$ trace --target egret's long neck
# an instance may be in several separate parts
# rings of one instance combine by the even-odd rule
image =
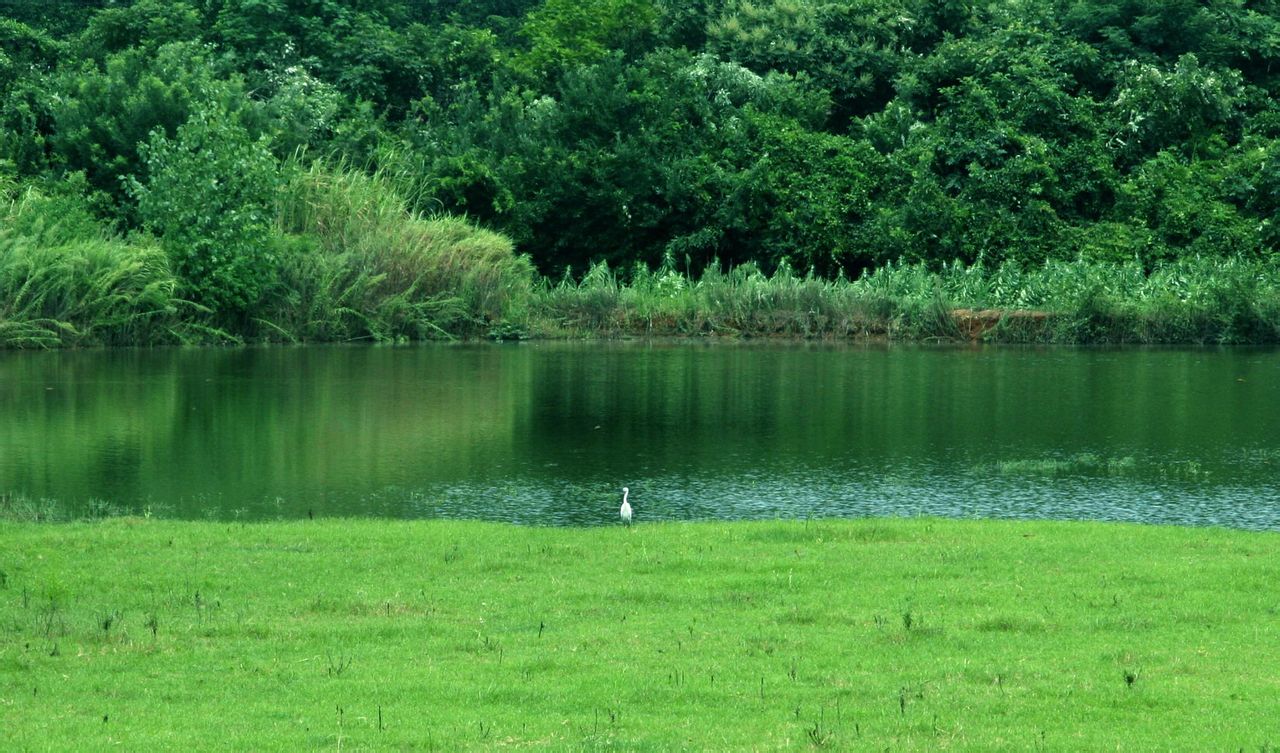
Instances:
[[[626,503],[629,492],[629,489],[624,489],[624,497],[623,502]]]

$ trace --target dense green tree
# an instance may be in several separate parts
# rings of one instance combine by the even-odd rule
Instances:
[[[409,4],[407,10],[415,21],[430,24],[450,22],[469,27],[482,27],[504,19],[520,18],[541,0],[418,0]]]
[[[355,3],[332,0],[210,0],[205,9],[212,26],[211,38],[235,52],[254,84],[260,80],[252,72],[265,72],[298,65],[342,91],[348,98],[369,100],[383,106],[401,107],[421,94],[420,80],[414,69],[416,53],[402,31],[408,20],[408,5],[390,0],[365,0]]]
[[[1194,55],[1186,54],[1179,58],[1172,69],[1134,62],[1127,63],[1122,70],[1111,104],[1115,142],[1128,159],[1150,156],[1167,148],[1176,147],[1189,158],[1221,152],[1228,144],[1239,139],[1242,122],[1240,115],[1242,88],[1239,73],[1231,70],[1215,70],[1201,66]]]
[[[19,174],[31,175],[39,172],[46,166],[47,148],[47,135],[50,131],[49,109],[51,102],[49,79],[64,46],[42,31],[13,20],[0,18],[0,162],[8,161]]]
[[[545,0],[527,13],[519,31],[529,46],[528,50],[519,54],[513,63],[516,70],[536,81],[554,80],[575,67],[598,63],[615,50],[632,58],[647,49],[655,36],[659,10],[652,0]]]
[[[218,61],[210,48],[196,43],[174,42],[160,46],[153,54],[136,47],[109,56],[101,65],[86,61],[81,67],[64,67],[57,80],[51,107],[52,131],[49,137],[57,166],[63,170],[84,172],[92,188],[114,207],[125,198],[123,179],[143,172],[139,148],[154,130],[170,138],[197,108],[211,102],[228,112],[247,115],[248,97],[237,77],[220,78]]]
[[[23,77],[34,72],[47,73],[56,62],[60,52],[60,45],[48,34],[35,28],[11,19],[0,17],[0,92],[6,91]]]
[[[0,18],[12,19],[45,31],[60,38],[80,31],[98,10],[109,4],[110,0],[0,0]]]
[[[1160,58],[1170,62],[1183,54],[1221,47],[1221,26],[1219,13],[1227,8],[1240,5],[1232,0],[1070,0],[1058,0],[1063,7],[1060,15],[1067,30],[1093,45],[1113,59],[1122,60]]]
[[[137,200],[140,219],[145,227],[158,235],[182,284],[181,294],[210,311],[219,323],[235,325],[243,332],[245,321],[271,285],[274,272],[273,197],[279,182],[277,164],[264,139],[255,140],[229,113],[208,105],[197,107],[171,138],[156,129],[141,150],[146,163],[146,181],[130,179],[129,191]]]
[[[1251,146],[1246,153],[1241,170],[1233,176],[1237,184],[1233,186],[1237,200],[1242,199],[1250,214],[1259,219],[1259,235],[1263,248],[1275,252],[1280,251],[1280,143],[1272,141],[1263,145]]]
[[[664,255],[687,256],[698,267],[716,258],[735,264],[753,259],[772,266],[783,258],[827,266],[851,250],[852,242],[818,235],[831,232],[846,236],[851,229],[835,226],[834,218],[865,200],[863,188],[845,196],[844,187],[862,184],[865,176],[843,176],[854,162],[850,145],[812,131],[827,116],[827,98],[780,74],[763,77],[736,65],[668,50],[629,64],[619,56],[567,75],[554,97],[523,96],[514,91],[484,104],[477,98],[427,120],[415,138],[444,147],[442,155],[421,170],[429,176],[423,190],[450,210],[469,212],[510,231],[547,273],[569,266],[582,271],[590,260],[659,262]],[[829,179],[838,190],[823,198],[803,188],[804,182]],[[802,164],[812,172],[791,175]]]
[[[129,228],[144,221],[129,182],[145,187],[159,174],[143,155],[167,155],[166,179],[181,187],[177,171],[213,169],[178,157],[179,132],[203,112],[206,138],[187,131],[186,142],[218,144],[252,162],[241,147],[336,158],[395,180],[418,210],[459,212],[508,234],[549,275],[604,259],[616,269],[671,260],[697,268],[713,260],[851,273],[893,260],[1039,263],[1047,259],[1143,260],[1148,266],[1181,256],[1274,253],[1280,236],[1280,0],[1019,0],[985,5],[967,0],[486,0],[113,0],[0,0],[0,167],[8,186],[35,180],[86,194],[82,203]],[[206,299],[243,312],[255,292],[236,288],[237,272]],[[160,233],[178,237],[151,203],[146,223]],[[196,225],[229,244],[215,225]]]
[[[203,26],[201,17],[194,5],[183,0],[139,0],[133,4],[106,8],[91,17],[84,31],[79,35],[77,49],[81,56],[100,61],[110,54],[136,48],[153,53],[165,43],[197,41],[201,39]]]
[[[898,175],[909,175],[879,212],[878,233],[891,258],[939,261],[956,259],[994,263],[1012,259],[1032,262],[1072,254],[1066,244],[1071,223],[1096,221],[1109,212],[1117,184],[1113,152],[1107,144],[1103,106],[1092,97],[1091,86],[1099,74],[1097,57],[1082,43],[1059,45],[1053,34],[1016,24],[984,39],[960,38],[945,41],[898,80],[899,99],[879,113],[862,121],[863,133],[898,165]]]
[[[501,74],[504,54],[496,35],[487,29],[470,27],[451,23],[429,25],[415,24],[406,29],[404,43],[411,60],[406,69],[416,82],[416,90],[438,103],[449,104],[461,90],[478,85],[487,86]]]
[[[771,2],[729,1],[707,27],[707,47],[724,59],[735,61],[761,74],[773,71],[806,77],[831,95],[833,104],[831,127],[842,131],[851,116],[879,111],[892,96],[894,79],[902,64],[902,50],[913,22],[899,5],[881,0],[862,0],[858,2],[824,2],[817,0],[775,0]]]
[[[1208,256],[1257,253],[1260,249],[1260,239],[1255,221],[1251,221],[1229,199],[1222,181],[1222,161],[1187,162],[1172,150],[1165,150],[1141,165],[1121,187],[1118,198],[1117,215],[1151,231],[1157,242],[1141,259],[1149,265],[1154,261],[1171,259],[1183,255]]]

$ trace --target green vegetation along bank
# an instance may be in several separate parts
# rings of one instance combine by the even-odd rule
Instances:
[[[0,0],[0,347],[211,342],[353,340],[676,333],[1023,340],[1063,342],[1274,342],[1278,339],[1274,280],[1280,229],[1280,8],[1276,0],[1026,0],[986,4],[962,0],[479,0],[468,2],[385,0]],[[846,287],[903,267],[935,277],[895,298],[881,282]],[[701,292],[668,301],[644,286],[672,269]],[[596,279],[603,268],[643,304],[610,309]],[[813,301],[813,284],[793,305],[788,287],[796,274],[830,287]],[[953,283],[958,268],[990,293],[963,296]],[[750,281],[728,290],[721,275]]]
[[[246,524],[170,522],[125,518],[91,523],[0,523],[0,737],[6,749],[464,750],[503,747],[576,750],[756,749],[925,750],[1273,749],[1280,741],[1280,620],[1274,586],[1280,576],[1276,533],[1084,523],[969,521],[918,519],[672,524],[563,530],[465,522],[335,520]]]

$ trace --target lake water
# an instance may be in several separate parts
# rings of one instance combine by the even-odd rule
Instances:
[[[629,485],[638,520],[913,515],[975,517],[1096,519],[1280,529],[1280,351],[1246,349],[1052,349],[746,344],[537,344],[0,353],[0,491],[80,507],[92,499],[172,518],[269,519],[315,516],[462,517],[539,524],[615,523],[622,485]]]

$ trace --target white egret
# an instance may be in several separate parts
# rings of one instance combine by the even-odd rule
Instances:
[[[633,513],[632,508],[627,499],[629,491],[628,487],[623,487],[623,499],[620,511],[620,516],[625,525],[629,526],[632,521]]]

